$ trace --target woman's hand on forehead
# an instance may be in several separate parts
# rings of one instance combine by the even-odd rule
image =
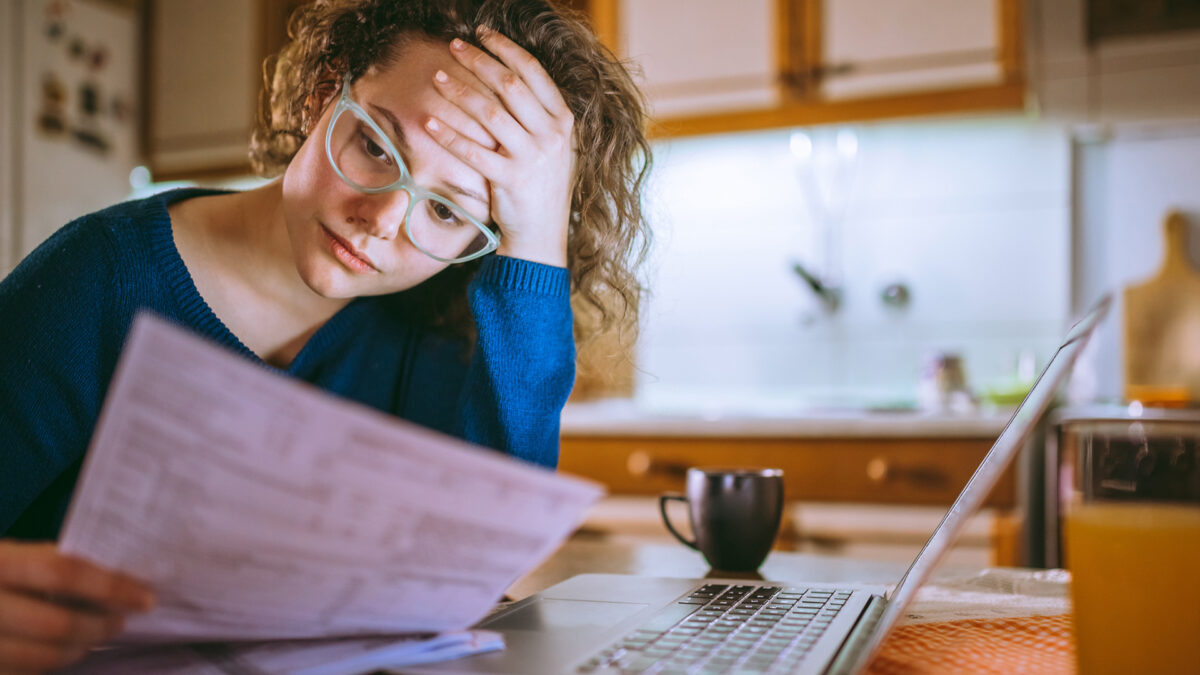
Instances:
[[[432,115],[444,121],[453,128],[459,131],[476,143],[490,150],[496,150],[499,146],[499,142],[486,130],[482,124],[444,97],[440,97],[433,101]],[[499,102],[498,96],[467,68],[458,68],[454,74],[455,78],[459,80],[478,94]]]
[[[441,145],[484,176],[491,188],[491,218],[502,229],[499,253],[560,266],[566,265],[566,241],[576,157],[573,134],[574,119],[559,89],[542,65],[528,52],[502,34],[481,27],[480,40],[490,53],[457,39],[451,43],[450,52],[489,92],[481,93],[467,77],[438,70],[434,77],[436,90],[461,113],[433,116],[426,123],[426,129]],[[493,149],[479,142],[470,128],[473,122],[499,142]]]

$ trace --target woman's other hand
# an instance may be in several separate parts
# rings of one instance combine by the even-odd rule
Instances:
[[[576,160],[573,131],[574,119],[555,83],[536,59],[509,38],[493,30],[480,29],[480,42],[500,60],[461,40],[451,42],[450,53],[495,94],[491,97],[440,70],[435,76],[435,85],[440,93],[478,123],[500,143],[495,150],[478,144],[466,133],[440,119],[430,118],[425,128],[441,145],[484,176],[491,186],[491,218],[502,229],[498,254],[566,267],[567,232]]]
[[[62,667],[79,659],[91,648],[107,641],[122,631],[126,613],[150,610],[155,599],[148,588],[128,576],[107,570],[81,559],[61,554],[53,543],[34,543],[0,540],[0,673],[41,672]]]

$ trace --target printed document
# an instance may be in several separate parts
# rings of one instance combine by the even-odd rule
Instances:
[[[603,493],[598,485],[521,462],[332,396],[227,351],[157,317],[143,313],[136,320],[104,406],[60,542],[61,549],[147,581],[157,591],[158,606],[145,615],[130,617],[123,640],[146,642],[241,641],[462,631],[486,615],[508,586],[547,557],[583,519],[585,510]]]
[[[399,668],[447,660],[504,648],[502,636],[492,631],[474,630],[431,635],[417,635],[381,638],[350,638],[257,642],[145,645],[95,650],[82,662],[58,672],[62,675],[127,675],[131,673],[170,673],[174,675],[343,675],[382,671],[391,672]]]

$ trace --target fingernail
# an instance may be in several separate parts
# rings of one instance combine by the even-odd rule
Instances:
[[[481,38],[486,38],[490,35],[492,31],[488,26],[484,25],[478,26],[476,31],[477,35]]]
[[[456,50],[463,50],[466,46],[465,42],[458,38],[454,38],[451,42],[451,47]]]
[[[440,130],[440,125],[435,119],[431,118],[426,122],[426,127],[431,131],[435,132]]]
[[[448,82],[449,78],[447,74],[442,70],[438,70],[435,74],[434,79],[439,82],[444,83]]]

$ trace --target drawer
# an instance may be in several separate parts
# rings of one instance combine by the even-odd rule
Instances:
[[[766,438],[596,437],[570,436],[563,437],[559,469],[605,483],[613,494],[655,494],[683,489],[686,469],[691,466],[744,466],[781,468],[784,472],[786,496],[791,500],[929,505],[949,505],[954,500],[994,442],[990,439],[934,438],[873,439],[851,438]],[[1010,466],[987,500],[989,507],[1011,508],[1015,503],[1014,468]]]

